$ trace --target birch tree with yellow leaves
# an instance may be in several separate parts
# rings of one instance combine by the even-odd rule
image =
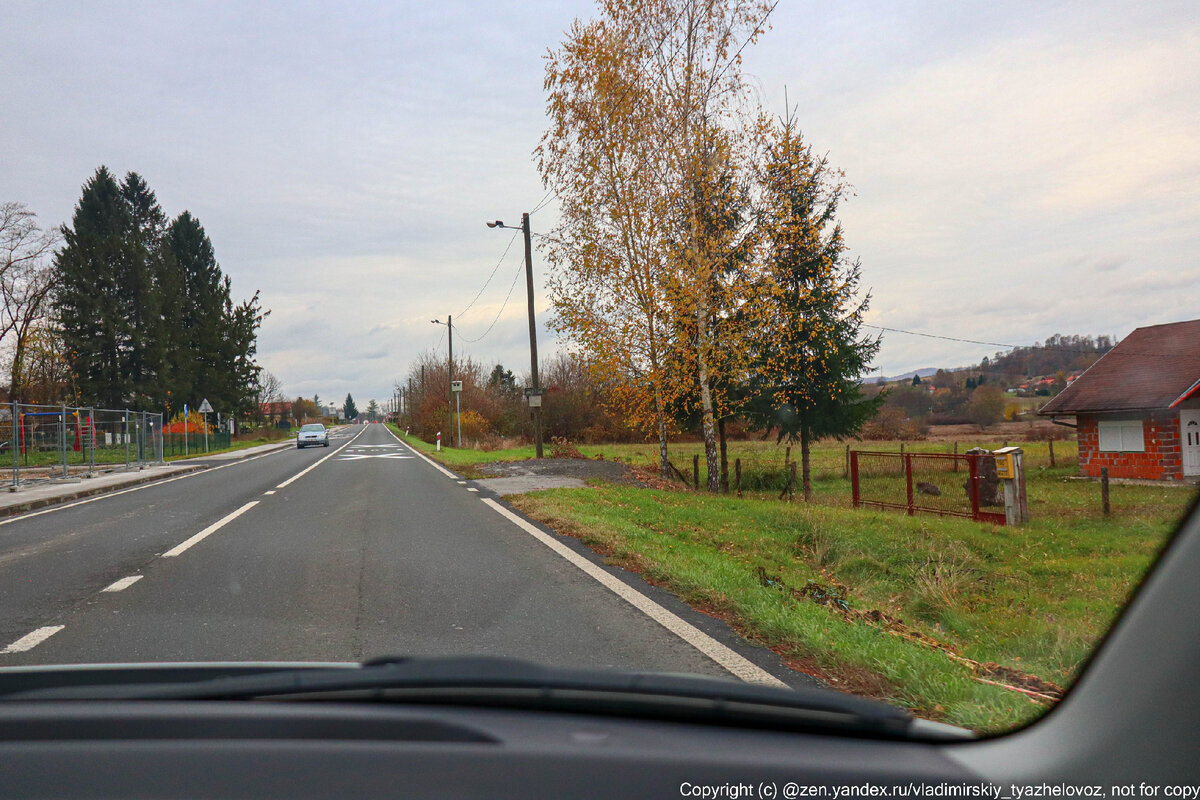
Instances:
[[[719,403],[712,389],[728,359],[717,358],[716,324],[726,314],[714,305],[732,246],[740,246],[737,236],[715,236],[704,225],[715,175],[732,163],[736,174],[753,159],[760,116],[752,103],[740,69],[742,51],[762,33],[773,3],[742,0],[603,0],[598,19],[573,25],[560,49],[549,54],[546,75],[550,127],[537,151],[543,182],[561,198],[561,221],[549,238],[550,286],[556,325],[595,365],[623,378],[625,410],[635,422],[652,420],[660,443],[660,468],[667,473],[668,406],[679,397],[695,393],[704,436],[709,491],[720,488],[716,421]],[[667,369],[665,355],[670,348],[686,347],[691,375]]]
[[[536,152],[543,181],[560,196],[560,222],[545,240],[544,251],[551,268],[548,284],[554,315],[551,324],[568,338],[597,377],[610,384],[628,424],[658,436],[661,474],[669,473],[667,445],[673,427],[666,409],[678,390],[678,377],[667,371],[664,357],[671,337],[667,254],[671,228],[670,208],[658,177],[664,169],[648,69],[655,52],[651,33],[628,8],[617,8],[600,20],[574,23],[560,49],[548,55],[545,84],[551,124]]]

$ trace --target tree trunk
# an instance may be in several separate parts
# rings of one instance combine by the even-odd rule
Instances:
[[[801,423],[801,464],[803,493],[805,501],[808,502],[812,500],[812,492],[810,468],[810,433],[807,424]]]
[[[21,402],[24,392],[23,362],[25,357],[25,338],[24,334],[18,334],[10,374],[10,401]]]
[[[718,420],[718,429],[720,453],[721,473],[721,489],[722,493],[729,493],[728,457],[727,456],[727,443],[725,429],[725,418],[723,417]]]
[[[670,480],[672,468],[668,458],[667,425],[663,405],[661,387],[655,386],[655,404],[658,432],[660,463],[660,475],[665,480]]]
[[[708,314],[707,303],[702,302],[697,305],[698,338],[697,347],[698,381],[700,390],[702,411],[702,422],[707,473],[707,490],[714,493],[719,492],[720,484],[718,450],[716,438],[714,407],[707,364],[708,330]]]

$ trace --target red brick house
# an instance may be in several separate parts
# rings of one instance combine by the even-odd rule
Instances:
[[[1099,476],[1101,468],[1107,467],[1110,477],[1173,480],[1200,477],[1200,319],[1136,329],[1037,413],[1053,418],[1074,416],[1078,435],[1080,473],[1086,476]]]
[[[262,415],[267,422],[274,425],[284,420],[288,420],[292,414],[290,401],[282,401],[280,402],[269,402],[260,404],[260,410]]]

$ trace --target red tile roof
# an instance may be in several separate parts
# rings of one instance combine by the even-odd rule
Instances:
[[[1200,319],[1189,321],[1138,328],[1088,369],[1039,411],[1040,415],[1071,414],[1079,412],[1103,412],[1168,408],[1200,390]]]

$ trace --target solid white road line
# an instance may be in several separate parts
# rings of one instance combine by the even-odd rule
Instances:
[[[0,651],[1,654],[24,652],[30,650],[64,628],[66,626],[60,625],[55,626],[48,626],[37,629],[12,643]]]
[[[351,443],[365,432],[366,428],[365,428],[357,434],[345,444],[328,454],[275,487],[277,489],[285,488],[292,483],[315,468],[328,459],[339,453]]]
[[[425,461],[447,477],[458,480],[458,476],[446,469],[436,462],[426,456],[401,439],[389,428],[384,428],[405,447],[417,456]]]
[[[169,478],[149,482],[126,489],[105,493],[81,500],[19,515],[0,519],[1,526],[39,516],[69,509],[137,491],[159,486],[176,481],[208,474],[223,469],[244,464],[284,452],[288,448],[281,449],[214,467],[195,471]]]
[[[124,590],[141,579],[143,575],[135,575],[123,578],[106,587],[102,592],[118,592]]]
[[[760,684],[786,687],[785,683],[648,598],[492,499],[484,497],[483,502],[630,604],[654,620],[743,681]]]
[[[164,553],[162,557],[176,557],[204,539],[258,504],[257,500],[248,503],[168,551]]]

